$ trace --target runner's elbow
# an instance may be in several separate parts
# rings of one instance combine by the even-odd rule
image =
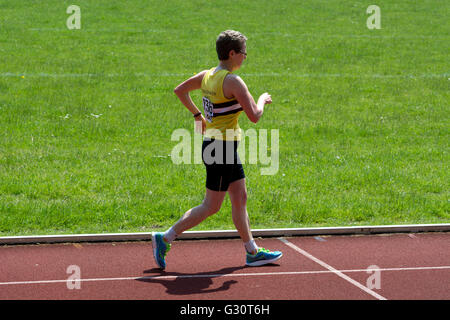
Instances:
[[[247,116],[250,121],[256,124],[259,120],[261,116],[262,113],[256,108],[242,108],[244,109]]]
[[[175,95],[177,95],[179,97],[189,92],[188,87],[183,84],[179,84],[174,90]]]
[[[259,120],[261,116],[258,114],[251,114],[253,115],[249,116],[249,120],[254,123],[256,124]]]

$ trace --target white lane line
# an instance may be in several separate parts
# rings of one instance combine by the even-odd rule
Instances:
[[[77,281],[84,282],[107,281],[118,281],[141,280],[169,280],[195,278],[209,278],[232,277],[278,276],[295,275],[327,274],[336,273],[336,271],[343,273],[351,273],[362,272],[366,273],[369,269],[350,269],[348,270],[321,270],[282,272],[249,273],[229,274],[203,274],[155,276],[150,276],[103,278],[89,278],[76,280],[72,279],[54,280],[17,281],[5,282],[0,282],[0,285],[6,286],[7,285],[45,284],[60,283],[64,283]],[[375,269],[378,271],[407,271],[430,270],[441,270],[450,269],[450,266],[438,266],[436,267],[421,267],[399,268],[383,268]]]
[[[296,33],[274,32],[254,32],[251,37],[272,36],[290,38],[288,37],[298,38],[314,38],[316,39],[333,38],[349,40],[356,39],[366,39],[373,40],[377,39],[412,40],[428,39],[435,40],[447,40],[449,37],[445,34],[432,34],[434,35],[420,34],[409,35],[403,34],[387,34],[383,35],[365,34],[347,34],[313,33]],[[154,33],[158,34],[163,33],[172,33],[172,29],[157,29],[153,28],[149,29],[143,28],[133,28],[95,29],[83,28],[83,32],[96,33],[120,33],[124,32],[143,33]],[[43,27],[41,28],[28,28],[29,31],[46,31],[69,32],[71,31],[67,28],[47,28]],[[165,38],[165,41],[184,41],[183,39],[173,38]]]
[[[336,269],[317,258],[313,256],[304,250],[296,246],[287,240],[283,238],[278,239],[288,246],[325,268],[334,273],[338,276],[349,282],[379,300],[388,300],[382,296],[349,277],[342,272]]]

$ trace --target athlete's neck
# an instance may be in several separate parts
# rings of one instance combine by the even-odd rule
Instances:
[[[228,60],[224,60],[226,61],[220,61],[218,67],[217,66],[216,71],[217,69],[221,69],[228,70],[228,71],[233,72],[233,69],[232,62]]]

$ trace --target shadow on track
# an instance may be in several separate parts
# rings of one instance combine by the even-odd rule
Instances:
[[[247,266],[239,266],[237,267],[231,267],[223,268],[219,270],[192,274],[186,274],[174,272],[166,272],[158,268],[149,269],[144,271],[145,274],[156,273],[153,275],[145,276],[135,280],[150,283],[159,283],[166,287],[166,293],[172,295],[183,295],[198,294],[218,292],[229,290],[231,286],[238,282],[235,280],[229,280],[222,283],[222,285],[216,288],[209,288],[213,283],[213,278],[216,278],[231,274],[236,271],[243,269],[252,268]],[[274,264],[273,264],[273,266],[279,266]]]

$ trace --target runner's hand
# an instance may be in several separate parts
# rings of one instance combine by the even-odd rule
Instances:
[[[266,92],[267,93],[264,93],[259,97],[258,102],[263,100],[264,104],[268,104],[272,103],[272,100],[271,95]]]
[[[195,123],[195,132],[203,135],[205,133],[206,127],[206,121],[203,115],[201,115],[194,119]]]

